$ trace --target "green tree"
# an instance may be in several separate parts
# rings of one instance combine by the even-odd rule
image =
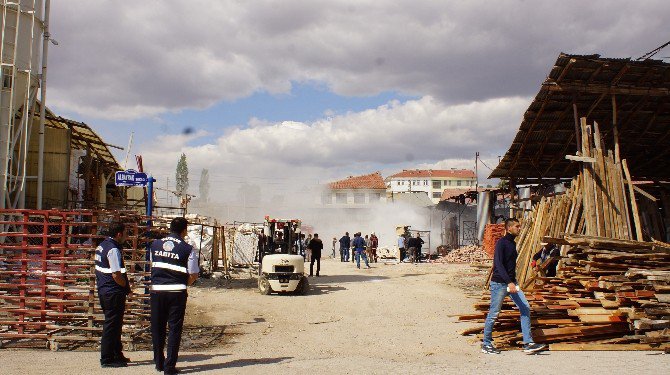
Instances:
[[[199,186],[199,190],[200,200],[203,202],[208,202],[210,185],[209,182],[209,173],[207,169],[203,169],[201,173],[200,181]]]
[[[183,152],[177,164],[176,173],[176,189],[177,193],[181,196],[186,193],[187,193],[189,185],[188,176],[188,167],[186,159],[186,156]]]

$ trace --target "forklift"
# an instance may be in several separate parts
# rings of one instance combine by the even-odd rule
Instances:
[[[258,289],[261,294],[268,295],[273,292],[305,295],[309,289],[308,280],[304,273],[304,257],[298,254],[298,246],[301,230],[301,220],[294,220],[272,219],[266,215],[263,230],[263,234],[259,240],[258,255],[259,265]]]

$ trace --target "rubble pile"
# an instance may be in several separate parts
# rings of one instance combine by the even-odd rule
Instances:
[[[440,259],[441,262],[446,263],[479,263],[484,262],[491,261],[491,259],[487,253],[479,246],[469,245],[454,250],[450,252],[445,256]]]

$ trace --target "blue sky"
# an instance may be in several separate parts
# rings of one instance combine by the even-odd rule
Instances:
[[[272,122],[290,121],[311,122],[349,112],[359,112],[369,109],[373,109],[392,101],[404,102],[417,97],[394,92],[386,92],[371,96],[344,96],[333,93],[328,87],[314,82],[303,84],[293,82],[290,94],[272,94],[265,92],[255,93],[248,97],[232,101],[223,101],[208,108],[180,110],[176,113],[166,113],[154,118],[125,121],[100,119],[85,117],[80,120],[90,125],[106,142],[126,149],[131,132],[134,132],[133,138],[134,150],[131,154],[136,153],[138,145],[144,143],[161,134],[178,134],[189,130],[193,132],[201,130],[207,131],[213,138],[219,137],[230,127],[245,127],[252,118]],[[202,137],[189,142],[189,145],[196,146],[206,144],[211,137]],[[112,148],[112,151],[121,163],[126,152]],[[73,118],[82,118],[75,113],[68,113]]]

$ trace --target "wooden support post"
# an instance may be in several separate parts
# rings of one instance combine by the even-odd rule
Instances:
[[[582,143],[580,135],[581,133],[580,129],[580,125],[577,108],[576,101],[576,97],[573,97],[573,113],[575,129],[575,135],[576,147],[578,153],[582,150],[581,142]]]
[[[635,228],[636,238],[639,241],[643,241],[643,234],[641,226],[640,217],[637,204],[635,198],[633,186],[626,158],[622,160],[622,165],[628,187],[632,212],[632,217],[634,224]]]
[[[613,126],[614,148],[615,163],[620,163],[620,155],[619,140],[619,136],[617,118],[617,112],[616,97],[613,93],[611,97],[612,103],[612,122]]]

